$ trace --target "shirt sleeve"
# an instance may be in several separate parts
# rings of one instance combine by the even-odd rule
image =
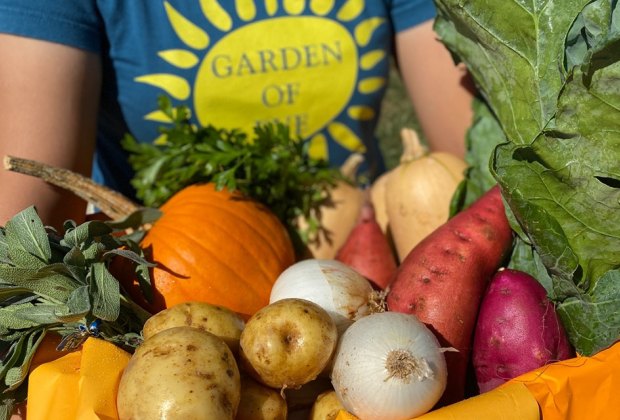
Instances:
[[[433,0],[391,0],[390,12],[395,32],[399,32],[412,27],[435,17],[436,11]]]
[[[0,0],[0,32],[44,40],[58,43],[98,53],[101,49],[102,38],[100,29],[101,25],[95,0]]]

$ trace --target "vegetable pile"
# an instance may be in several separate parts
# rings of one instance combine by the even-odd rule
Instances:
[[[608,347],[620,337],[620,134],[618,123],[620,116],[620,9],[613,0],[553,0],[543,2],[436,0],[439,15],[435,27],[445,45],[468,66],[481,93],[474,104],[476,118],[469,132],[467,162],[423,150],[382,176],[366,192],[354,182],[361,157],[355,154],[342,172],[308,157],[304,143],[290,137],[284,125],[258,126],[252,140],[232,130],[192,126],[186,109],[162,98],[159,105],[172,123],[161,129],[166,141],[143,145],[128,137],[124,140],[137,173],[133,183],[146,208],[127,202],[108,213],[111,221],[67,222],[63,236],[44,227],[33,208],[26,209],[0,229],[0,317],[2,401],[0,418],[7,418],[18,403],[46,404],[33,392],[47,383],[70,383],[84,407],[99,398],[117,397],[105,417],[126,418],[173,416],[236,419],[282,419],[299,414],[326,420],[346,411],[362,419],[408,419],[494,389],[524,373],[579,354],[590,355]],[[89,388],[89,400],[79,395],[79,372],[93,371],[93,354],[102,354],[102,339],[126,350],[111,370],[101,370],[101,389]],[[414,132],[404,129],[403,142],[417,140]]]
[[[620,334],[620,138],[618,127],[620,116],[620,8],[616,2],[607,0],[560,0],[524,2],[495,0],[464,2],[453,0],[436,0],[439,15],[435,28],[443,42],[469,69],[483,98],[477,109],[477,120],[471,132],[469,161],[474,165],[461,199],[466,203],[470,202],[492,183],[499,182],[508,207],[511,225],[520,238],[509,265],[531,274],[545,285],[567,330],[571,342],[580,354],[592,354],[616,340]]]
[[[443,403],[452,403],[464,399],[467,367],[470,357],[471,340],[474,330],[479,306],[488,281],[495,271],[500,267],[512,245],[513,235],[506,218],[499,188],[495,186],[469,207],[446,222],[423,239],[403,260],[390,284],[387,296],[387,305],[390,310],[413,314],[419,319],[431,327],[444,347],[454,347],[457,352],[447,354],[448,372],[451,378],[443,398]]]
[[[120,235],[124,228],[123,223],[92,221],[79,225],[67,221],[63,237],[44,227],[34,208],[30,207],[13,217],[0,231],[0,294],[2,301],[0,308],[0,352],[2,359],[0,366],[0,379],[2,383],[2,408],[9,413],[14,404],[24,399],[29,369],[37,350],[49,336],[62,337],[58,347],[69,352],[77,349],[89,335],[98,336],[125,348],[131,348],[139,344],[142,325],[151,314],[136,304],[119,285],[108,269],[110,261],[114,258],[128,259],[130,265],[153,266],[143,258],[143,252],[130,237]]]

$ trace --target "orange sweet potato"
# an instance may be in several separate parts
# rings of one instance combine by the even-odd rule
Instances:
[[[439,405],[446,405],[463,399],[465,390],[466,374],[475,324],[482,296],[489,280],[502,263],[512,245],[513,234],[506,217],[499,186],[495,186],[470,206],[443,224],[412,249],[402,262],[391,284],[387,297],[388,310],[414,314],[434,332],[444,347],[453,347],[457,352],[450,351],[445,353],[448,370],[448,385]]]

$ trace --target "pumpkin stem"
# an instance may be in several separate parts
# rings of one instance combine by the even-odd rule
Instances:
[[[353,153],[347,158],[340,168],[340,171],[343,176],[348,179],[351,180],[355,179],[355,176],[359,167],[364,160],[364,156],[360,153]]]
[[[412,129],[408,128],[403,128],[401,131],[401,138],[403,149],[403,151],[400,159],[400,163],[406,163],[418,159],[423,156],[428,152],[426,148],[422,144],[416,131]]]
[[[112,219],[121,219],[126,217],[139,209],[138,205],[120,193],[97,183],[86,177],[67,169],[56,167],[39,162],[7,155],[4,158],[4,168],[7,170],[39,178],[51,184],[62,188],[73,193],[79,197],[92,204]]]

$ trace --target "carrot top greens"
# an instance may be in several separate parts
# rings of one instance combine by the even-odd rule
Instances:
[[[212,125],[198,127],[190,122],[190,110],[185,106],[174,107],[168,97],[160,97],[159,109],[168,116],[171,123],[161,127],[164,141],[151,143],[141,143],[128,134],[122,144],[130,153],[130,162],[136,173],[132,181],[139,199],[147,206],[159,206],[183,187],[196,183],[214,182],[218,189],[225,188],[236,190],[264,204],[274,212],[294,236],[304,239],[316,232],[318,222],[313,215],[326,198],[327,192],[341,176],[339,169],[330,166],[327,161],[311,157],[309,153],[309,143],[293,137],[288,127],[282,124],[268,123],[256,126],[252,138],[237,130],[220,129]],[[310,222],[309,227],[302,229],[297,224],[298,216],[305,216]]]

